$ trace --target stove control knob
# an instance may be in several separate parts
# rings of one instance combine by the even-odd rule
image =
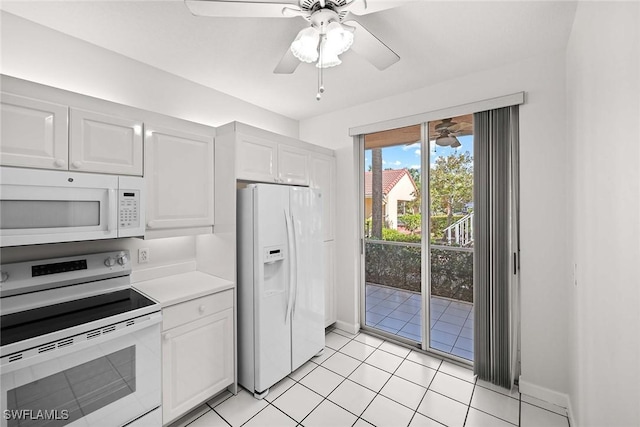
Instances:
[[[7,281],[9,277],[9,274],[7,272],[1,271],[0,272],[0,283],[3,283]]]
[[[116,262],[116,260],[112,257],[108,257],[104,262],[105,266],[110,267],[114,266]]]
[[[122,266],[126,265],[127,264],[129,260],[127,254],[123,252],[118,255],[117,262]]]

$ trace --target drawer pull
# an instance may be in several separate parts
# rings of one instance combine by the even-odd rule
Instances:
[[[199,308],[200,315],[201,314],[203,314],[205,312],[206,308],[204,305],[200,305]]]

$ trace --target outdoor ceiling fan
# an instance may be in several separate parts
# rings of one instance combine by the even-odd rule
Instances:
[[[456,148],[462,145],[461,144],[456,137],[464,130],[467,130],[472,125],[468,123],[457,123],[452,121],[452,117],[451,118],[443,119],[441,123],[435,125],[434,129],[436,133],[435,144],[439,146]]]
[[[276,74],[292,74],[301,62],[315,63],[319,71],[318,78],[318,101],[324,91],[322,72],[324,68],[332,67],[341,64],[339,55],[350,49],[362,56],[381,71],[399,61],[400,57],[359,22],[364,20],[363,15],[400,6],[410,2],[401,0],[185,0],[185,4],[194,15],[216,17],[278,17],[282,18],[303,17],[309,25],[300,31],[287,50],[274,70]]]

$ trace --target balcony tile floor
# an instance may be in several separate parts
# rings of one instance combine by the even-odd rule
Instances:
[[[421,295],[418,293],[367,283],[366,288],[366,325],[372,327],[419,342],[421,342]],[[473,304],[439,297],[432,296],[430,303],[431,347],[435,349],[473,361]]]
[[[420,426],[479,427],[538,427],[570,427],[566,409],[519,393],[517,388],[510,390],[501,388],[477,379],[470,369],[364,333],[353,335],[338,329],[329,328],[326,334],[325,354],[314,358],[272,387],[264,399],[258,400],[249,392],[241,388],[236,396],[226,391],[210,400],[175,423],[170,427],[253,427],[285,426],[298,427],[330,426],[335,427],[416,427]]]

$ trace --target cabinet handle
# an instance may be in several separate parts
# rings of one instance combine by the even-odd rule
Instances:
[[[166,333],[165,335],[164,333],[164,340],[167,341],[171,339],[171,335],[170,333]]]
[[[77,169],[80,169],[82,167],[83,163],[80,161],[74,161],[73,163],[72,161],[72,166]]]
[[[205,312],[206,308],[204,305],[200,305],[199,308],[200,315],[201,314],[203,314]]]
[[[56,159],[54,162],[55,166],[58,167],[64,167],[66,165],[66,161],[62,159]]]

